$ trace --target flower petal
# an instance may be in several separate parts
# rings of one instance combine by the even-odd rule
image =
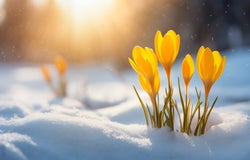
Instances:
[[[158,30],[155,35],[154,42],[154,44],[156,55],[160,62],[163,63],[163,60],[161,54],[161,47],[163,39],[163,37],[160,31]]]
[[[128,58],[128,60],[131,66],[138,74],[142,74],[142,72],[137,66],[134,61],[130,58]]]
[[[182,63],[182,73],[184,81],[186,86],[188,86],[188,84],[193,75],[194,71],[194,63],[191,55],[189,54],[187,54],[184,59]]]
[[[57,58],[56,56],[55,63],[55,64],[60,75],[61,76],[62,76],[66,73],[67,67],[67,63],[62,57],[58,56]]]
[[[187,58],[187,57],[186,55],[182,63],[182,74],[184,78],[189,77],[190,71],[189,64]]]
[[[136,64],[138,63],[138,60],[142,59],[140,58],[144,49],[143,48],[139,46],[135,46],[133,49],[132,54],[132,56]]]
[[[161,47],[161,51],[163,52],[161,52],[164,63],[164,65],[171,65],[172,64],[172,60],[174,55],[174,43],[172,39],[169,35],[165,35],[163,39],[162,45]],[[165,67],[167,66],[163,66]]]
[[[175,60],[178,54],[180,45],[180,36],[175,33],[175,31],[171,30],[169,30],[166,34],[170,36],[173,41],[174,48],[174,52],[171,62],[173,63]]]
[[[203,75],[204,80],[207,81],[210,79],[210,76],[211,78],[214,72],[214,60],[212,52],[210,48],[206,48],[204,52],[203,51],[203,55],[201,61],[201,71]]]
[[[201,69],[201,59],[203,55],[203,53],[205,50],[204,46],[201,46],[198,51],[197,53],[196,62],[196,67],[199,75],[202,80],[203,78],[204,77],[202,72]]]
[[[154,77],[154,83],[153,81],[154,85],[154,91],[156,95],[159,91],[160,85],[160,79],[159,72],[157,71]]]
[[[221,63],[222,59],[222,58],[219,52],[217,51],[213,51],[214,63],[214,64],[216,68],[216,73]]]
[[[150,84],[147,79],[144,78],[146,77],[144,77],[140,75],[139,74],[138,78],[142,88],[149,94],[153,93],[152,92],[152,89]]]
[[[176,43],[175,48],[175,53],[172,60],[172,64],[174,62],[179,52],[180,44],[180,35],[179,34],[176,36],[175,45]]]
[[[154,67],[158,65],[157,63],[157,59],[155,54],[151,48],[146,47],[145,50],[148,55],[148,57],[152,65],[153,67],[154,65]]]
[[[213,80],[214,82],[218,80],[224,70],[224,69],[226,62],[226,58],[225,55],[222,59],[222,60],[218,69],[214,77],[213,76]]]

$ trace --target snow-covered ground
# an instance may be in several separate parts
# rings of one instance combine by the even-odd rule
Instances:
[[[226,68],[221,78],[213,87],[211,91],[211,100],[219,94],[219,100],[212,113],[209,123],[211,127],[205,135],[197,137],[187,135],[177,132],[169,132],[168,128],[156,129],[150,129],[146,127],[143,112],[132,88],[133,83],[137,87],[144,100],[148,100],[147,95],[140,89],[136,75],[132,70],[120,73],[110,67],[103,65],[71,66],[67,74],[69,98],[55,98],[44,81],[38,65],[1,63],[0,68],[0,160],[50,160],[101,159],[190,159],[249,159],[250,154],[250,50],[245,48],[228,51]],[[180,72],[181,65],[178,61],[174,66],[172,73],[172,79],[175,86]],[[202,85],[196,74],[192,80],[190,88],[197,86],[201,91]],[[162,74],[162,91],[166,84],[164,74]],[[190,89],[192,98],[194,96],[194,89]]]

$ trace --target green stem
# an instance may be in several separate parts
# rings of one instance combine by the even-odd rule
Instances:
[[[174,110],[173,97],[172,99],[173,93],[170,80],[170,75],[168,78],[168,82],[169,94],[170,98],[169,99],[169,109],[170,111],[169,116],[170,122],[170,126],[169,126],[171,131],[175,130],[174,129]]]
[[[157,124],[156,126],[157,119],[156,115],[157,116],[155,105],[154,99],[152,95],[148,95],[150,96],[150,98],[152,105],[153,112],[153,116],[154,120],[153,118],[154,122],[153,125],[154,123],[154,128],[156,128]]]
[[[207,118],[206,114],[207,116],[208,104],[208,95],[205,95],[205,101],[203,114],[202,118],[203,116],[202,123],[200,134],[201,134],[201,135],[205,133],[206,123],[206,116]]]
[[[188,87],[186,85],[185,90],[185,106],[189,105],[187,104],[188,102]]]
[[[188,88],[186,85],[185,90],[185,108],[184,106],[185,110],[185,118],[184,122],[185,120],[184,125],[184,131],[188,134],[189,134],[188,131],[188,130],[189,114],[190,116],[189,112],[188,99]]]

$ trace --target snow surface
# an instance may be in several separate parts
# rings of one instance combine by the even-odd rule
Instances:
[[[67,98],[55,98],[47,86],[40,72],[38,65],[18,64],[12,64],[4,63],[0,64],[0,135],[0,160],[45,160],[58,159],[62,160],[77,159],[143,159],[244,159],[249,159],[250,155],[250,66],[250,49],[243,49],[228,50],[226,69],[221,78],[213,87],[211,91],[211,100],[219,94],[219,100],[209,120],[209,129],[205,135],[197,137],[187,135],[177,132],[169,132],[168,128],[152,129],[146,127],[143,113],[131,85],[136,85],[143,99],[148,101],[147,95],[140,89],[136,74],[131,70],[120,73],[105,65],[71,66],[67,76],[69,85],[67,89],[69,94]],[[175,87],[180,70],[180,62],[176,62],[172,72],[172,77]],[[202,91],[202,85],[196,73],[191,82],[191,88],[197,87]],[[166,85],[164,74],[162,74],[161,91]],[[190,89],[192,98],[195,94],[194,89]]]

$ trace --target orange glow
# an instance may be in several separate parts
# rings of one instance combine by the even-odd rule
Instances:
[[[70,61],[82,62],[91,60],[95,61],[98,60],[107,60],[108,57],[113,59],[111,61],[118,59],[126,58],[130,50],[132,44],[136,44],[138,39],[150,36],[150,34],[143,34],[147,33],[149,28],[146,27],[146,31],[141,27],[148,23],[142,18],[144,15],[144,11],[152,4],[154,4],[152,0],[145,2],[141,0],[140,1],[124,0],[28,0],[27,7],[30,7],[27,12],[28,15],[26,20],[23,25],[27,25],[25,35],[21,42],[25,44],[22,48],[27,53],[38,53],[36,54],[26,54],[31,59],[37,59],[40,53],[42,54],[44,59],[49,60],[59,53]],[[6,2],[6,0],[1,0]]]
[[[29,1],[34,7],[39,8],[46,6],[49,2],[49,0],[29,0]]]
[[[103,39],[98,37],[105,29],[104,23],[110,22],[112,18],[111,14],[114,10],[116,2],[115,0],[55,0],[56,3],[62,15],[62,25],[65,29],[67,25],[68,27],[67,29],[71,31],[72,35],[71,43],[73,48],[74,48],[74,52],[78,52],[83,50],[81,46],[87,46],[92,47],[92,44],[97,43]],[[65,34],[65,30],[62,30],[62,33]],[[92,33],[94,29],[96,33]],[[105,31],[106,33],[109,31]]]
[[[56,1],[59,6],[65,13],[70,15],[75,21],[75,22],[79,23],[79,21],[82,21],[88,19],[99,18],[106,12],[111,8],[115,1],[113,0],[69,0],[56,0]]]

